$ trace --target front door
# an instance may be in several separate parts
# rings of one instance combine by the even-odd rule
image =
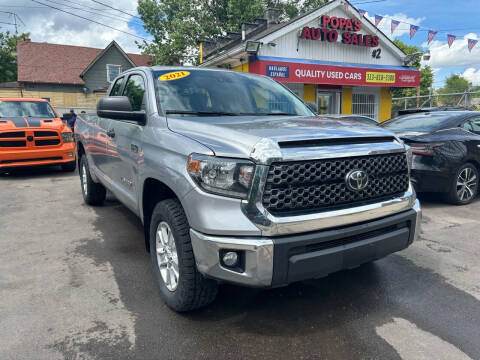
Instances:
[[[109,176],[112,180],[114,184],[113,188],[116,196],[125,204],[133,210],[136,210],[137,199],[136,198],[138,164],[141,151],[141,140],[143,136],[143,125],[133,122],[113,119],[110,124],[110,128],[108,132],[110,140],[107,147],[108,165]],[[146,80],[141,73],[132,73],[127,79],[121,96],[127,96],[131,103],[133,111],[146,110],[145,91]]]
[[[338,114],[340,106],[340,93],[333,91],[325,91],[319,90],[317,93],[317,98],[318,114]]]

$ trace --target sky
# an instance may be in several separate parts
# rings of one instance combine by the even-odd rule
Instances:
[[[480,0],[351,0],[352,5],[367,11],[367,17],[373,21],[375,14],[384,16],[378,27],[388,36],[399,39],[410,45],[416,45],[431,52],[431,59],[423,64],[429,64],[434,69],[435,75],[434,88],[443,87],[446,76],[453,74],[461,74],[475,85],[480,85],[480,42],[469,52],[467,46],[467,39],[480,39]],[[13,23],[12,15],[4,12],[15,12],[23,22],[19,22],[18,32],[30,32],[32,41],[88,46],[104,48],[113,40],[117,41],[124,50],[135,53],[140,52],[135,42],[150,38],[143,28],[136,9],[136,0],[0,0],[0,29],[14,31],[14,25],[2,23]],[[115,30],[66,13],[50,7],[55,7],[115,28]],[[409,24],[420,25],[420,29],[411,40],[409,33]],[[429,29],[439,31],[433,41],[427,46],[427,34]],[[400,20],[400,24],[392,35],[390,30],[391,19]],[[449,49],[447,42],[447,34],[456,35],[456,39]],[[124,12],[119,12],[103,5],[110,5]]]

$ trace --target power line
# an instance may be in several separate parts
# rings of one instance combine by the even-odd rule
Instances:
[[[82,16],[77,14],[72,13],[62,9],[46,4],[36,0],[30,0],[41,5],[43,5],[51,8],[68,14],[97,24],[111,29],[131,36],[134,37],[147,41],[149,41],[149,40],[141,36],[127,32],[99,22]]]
[[[120,9],[116,8],[113,7],[107,4],[101,2],[97,0],[91,0],[91,1],[96,3],[107,7],[120,12],[128,15],[131,16],[141,19],[141,18],[136,15],[132,14]]]
[[[125,22],[128,24],[130,21],[130,19],[125,19],[127,18],[113,16],[110,14],[103,14],[89,10],[86,10],[78,7],[70,6],[66,8],[69,9],[73,9],[82,11],[96,15],[101,16],[108,18]],[[55,2],[51,0],[46,0],[56,5],[63,6],[63,7],[66,6],[66,5]]]

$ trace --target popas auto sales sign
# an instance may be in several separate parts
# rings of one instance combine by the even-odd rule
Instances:
[[[360,34],[356,33],[361,30],[361,24],[360,20],[354,19],[349,19],[337,17],[331,17],[327,15],[323,15],[320,20],[322,28],[318,28],[306,26],[303,28],[300,37],[301,39],[314,40],[333,42],[337,42],[339,35],[339,31],[344,31],[341,35],[341,43],[359,46],[376,47],[379,45],[379,40],[378,36]]]

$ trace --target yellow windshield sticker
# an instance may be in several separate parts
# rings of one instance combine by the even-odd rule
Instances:
[[[174,71],[176,72],[172,72],[161,75],[158,79],[161,81],[168,81],[175,80],[186,77],[190,75],[190,72],[186,71]]]

